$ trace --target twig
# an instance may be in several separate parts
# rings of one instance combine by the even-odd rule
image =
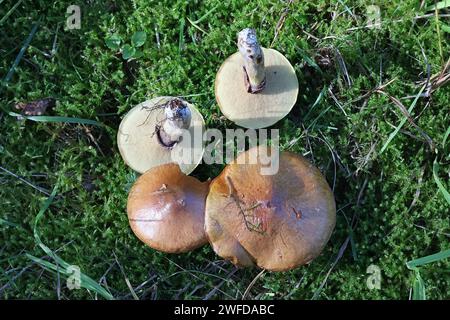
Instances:
[[[249,216],[253,218],[254,218],[254,215],[250,214],[245,214],[245,211],[249,211],[254,209],[260,206],[262,204],[257,202],[250,207],[248,208],[242,208],[241,204],[242,202],[238,197],[236,190],[230,177],[226,175],[226,180],[229,191],[227,197],[233,199],[237,206],[238,206],[239,212],[243,217],[246,228],[250,231],[253,231],[262,234],[264,234],[265,230],[264,231],[264,226],[259,225],[261,224],[256,225],[248,220],[247,218]]]
[[[374,142],[371,142],[371,144],[369,150],[365,156],[359,157],[358,155],[362,155],[362,151],[360,147],[356,141],[355,140],[355,144],[356,150],[352,149],[358,152],[358,153],[359,154],[354,156],[351,153],[351,157],[356,160],[357,170],[356,168],[355,173],[356,177],[360,171],[368,164],[371,159],[372,154],[375,150],[378,143],[378,141]]]
[[[5,168],[1,166],[0,165],[0,169],[24,183],[38,191],[46,195],[46,196],[50,196],[50,193],[46,190],[43,188],[37,186],[28,181],[12,172]]]
[[[113,261],[115,262],[111,263],[107,270],[105,272],[99,280],[99,284],[103,283],[107,290],[110,291],[109,287],[106,280],[106,277],[113,268],[117,262],[118,261]]]
[[[211,286],[210,283],[209,283],[203,279],[195,275],[193,271],[191,270],[187,270],[173,261],[165,257],[165,259],[179,268],[184,272],[188,273],[193,277],[201,281],[207,285]],[[232,299],[235,299],[232,296],[220,289],[216,289],[220,292],[228,297]],[[216,277],[223,280],[223,278],[213,274],[208,274],[203,272],[197,271],[197,272],[208,275]]]
[[[319,131],[323,137],[324,138],[316,137],[312,136],[312,137],[317,139],[325,143],[325,144],[329,150],[332,156],[333,161],[334,165],[334,171],[332,189],[334,193],[334,191],[336,182],[337,172],[336,158],[335,153],[330,144],[325,139],[325,137],[321,131],[319,129]]]
[[[210,291],[208,293],[203,299],[204,300],[208,300],[219,290],[221,286],[231,278],[231,276],[239,270],[238,268],[234,267],[234,269],[230,272],[228,273],[227,278],[222,280],[217,286],[213,286],[215,287]]]
[[[278,36],[283,26],[289,12],[289,7],[293,2],[295,0],[289,0],[289,1],[286,7],[283,11],[277,24],[275,28],[275,32],[274,37],[270,45],[270,47],[272,47]]]
[[[292,290],[284,297],[283,298],[287,300],[288,299],[291,297],[300,286],[305,278],[305,273],[296,284]]]
[[[326,283],[329,276],[338,262],[342,257],[347,247],[350,240],[350,236],[348,236],[341,246],[335,260],[333,262],[324,279],[319,287],[315,292],[312,299],[314,300],[318,298],[322,290]]]
[[[347,119],[349,118],[347,113],[345,111],[340,103],[332,91],[331,86],[330,88],[329,86],[328,91],[331,97],[336,104],[341,110],[343,112]]]
[[[86,134],[89,138],[94,144],[97,148],[103,157],[105,157],[105,155],[101,148],[100,147],[97,141],[92,134],[90,129],[83,124],[81,125],[86,133]]]
[[[250,292],[250,291],[259,278],[264,274],[266,270],[264,268],[251,282],[248,286],[244,293],[242,297],[242,300],[245,300]]]
[[[352,81],[348,73],[348,71],[344,60],[339,50],[336,47],[335,51],[335,55],[339,64],[340,67],[344,75],[344,79],[347,83],[347,84],[350,88],[352,85]]]
[[[157,26],[157,24],[156,23],[154,27],[155,33],[155,35],[158,49],[160,49],[161,45],[160,42],[160,38]]]
[[[312,299],[317,299],[326,283],[329,276],[339,261],[342,257],[349,243],[351,238],[351,233],[343,243],[340,248],[336,257],[326,275],[324,279],[319,287],[315,292]],[[363,193],[364,192],[368,182],[368,178],[366,178],[363,183],[357,197],[356,205],[357,209],[360,205]],[[356,227],[358,223],[358,218],[360,210],[358,209],[354,212],[350,226],[352,232]]]
[[[425,170],[425,168],[427,167],[423,166],[421,171],[419,175],[418,182],[418,186],[414,195],[413,201],[411,203],[407,211],[408,214],[415,205],[416,203],[419,198],[421,191],[421,187]]]
[[[380,93],[387,96],[400,110],[404,116],[405,116],[408,121],[422,136],[428,144],[432,152],[436,150],[435,144],[434,142],[427,133],[418,126],[413,120],[410,114],[406,108],[400,101],[400,100],[390,95],[384,91],[382,90],[376,90],[376,92]]]
[[[126,275],[122,266],[118,260],[117,256],[113,250],[113,253],[115,260],[118,265],[121,272],[124,277],[126,284],[130,291],[130,292],[135,300],[140,300],[138,296],[136,294],[127,276]]]

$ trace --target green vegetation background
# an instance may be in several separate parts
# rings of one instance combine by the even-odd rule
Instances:
[[[273,127],[280,129],[282,149],[303,154],[321,169],[334,189],[337,205],[337,226],[323,254],[310,265],[285,273],[264,273],[249,290],[246,297],[261,299],[408,299],[415,275],[406,266],[406,261],[449,249],[449,206],[436,181],[449,191],[449,156],[443,142],[450,120],[450,91],[448,85],[437,88],[429,98],[420,97],[410,114],[419,129],[407,122],[389,143],[389,137],[405,116],[389,96],[397,98],[409,109],[427,78],[427,62],[431,76],[442,71],[450,53],[448,9],[426,10],[434,1],[373,1],[381,10],[381,28],[366,28],[367,0],[313,1],[205,1],[43,1],[20,1],[0,0],[0,75],[3,80],[1,89],[0,140],[0,298],[103,298],[95,288],[68,290],[63,266],[52,272],[51,266],[58,261],[52,252],[71,265],[79,266],[82,273],[98,282],[115,298],[167,299],[240,298],[260,271],[255,269],[237,269],[221,259],[207,246],[187,254],[171,255],[156,252],[140,243],[129,229],[126,214],[127,189],[137,176],[121,161],[115,139],[120,118],[134,105],[149,98],[162,95],[184,96],[199,107],[208,126],[224,130],[235,126],[222,118],[214,96],[214,77],[221,63],[236,50],[236,32],[245,27],[255,27],[262,46],[275,48],[285,54],[296,70],[300,85],[298,100],[292,112]],[[107,126],[41,122],[20,119],[7,112],[18,102],[38,99],[53,96],[58,103],[47,115],[97,120]],[[420,271],[428,299],[445,299],[450,297],[448,258],[423,267]],[[104,40],[116,33],[128,44],[133,34],[141,29],[148,34],[140,57],[126,62],[118,52],[107,47]],[[67,7],[72,4],[81,5],[81,30],[66,30]],[[372,264],[379,266],[382,278],[380,290],[368,290],[366,269]],[[200,165],[193,175],[203,180],[216,176],[223,167]],[[11,78],[6,77],[36,22],[37,30]],[[36,216],[57,184],[57,194],[35,228]],[[437,154],[424,138],[421,129],[433,140]],[[369,91],[389,82],[382,94]]]

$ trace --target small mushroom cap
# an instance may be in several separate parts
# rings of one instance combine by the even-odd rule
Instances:
[[[204,119],[196,107],[189,103],[187,104],[191,112],[191,120],[189,129],[187,131],[190,135],[190,139],[184,139],[170,148],[162,146],[158,140],[158,136],[155,133],[156,127],[161,125],[165,115],[164,109],[160,108],[150,111],[151,108],[165,103],[174,97],[158,97],[146,101],[136,106],[129,111],[122,120],[118,130],[117,139],[118,147],[121,155],[125,163],[137,172],[142,173],[153,167],[167,163],[177,162],[184,173],[189,174],[196,168],[201,161],[204,152],[202,136],[205,129]]]
[[[295,104],[298,93],[298,81],[294,69],[288,60],[279,52],[273,49],[262,48],[265,60],[266,82],[266,86],[261,92],[254,94],[248,93],[244,85],[243,58],[239,51],[226,59],[220,68],[216,76],[215,85],[215,91],[216,99],[221,110],[225,117],[234,122],[238,125],[247,128],[256,129],[271,126],[287,115]]]
[[[256,164],[244,164],[243,157],[273,152],[271,148],[257,147],[239,155],[233,163],[229,164],[217,178],[212,181],[206,202],[205,229],[209,240],[215,252],[220,256],[231,261],[238,266],[256,266],[273,271],[285,271],[308,263],[318,256],[328,241],[335,226],[335,203],[332,191],[320,171],[304,158],[291,152],[281,152],[279,159],[279,171],[273,175],[261,175],[261,161],[259,156]]]
[[[137,237],[147,245],[157,250],[170,253],[177,253],[190,251],[207,243],[204,227],[204,218],[205,202],[208,191],[208,183],[203,183],[193,177],[188,176],[182,173],[178,165],[174,163],[154,167],[138,178],[131,189],[128,197],[127,210],[130,226]]]

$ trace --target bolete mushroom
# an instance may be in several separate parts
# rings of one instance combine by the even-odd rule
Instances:
[[[132,230],[139,239],[152,248],[169,253],[179,253],[192,250],[207,243],[204,227],[204,216],[205,202],[208,191],[208,183],[203,183],[193,177],[185,175],[176,163],[170,163],[152,168],[137,179],[130,191],[127,204],[128,219]]]
[[[286,116],[295,104],[298,92],[298,81],[294,69],[288,60],[278,50],[262,48],[258,43],[255,30],[247,28],[238,33],[238,45],[239,51],[227,58],[218,71],[215,81],[215,93],[217,101],[222,113],[229,119],[238,125],[247,128],[256,129],[270,126]]]
[[[176,162],[184,173],[189,174],[195,169],[200,162],[204,152],[202,139],[205,128],[204,119],[198,110],[191,104],[179,98],[171,97],[158,97],[144,102],[136,106],[128,112],[121,122],[117,136],[118,147],[121,155],[126,164],[136,171],[142,173],[155,166],[167,163]]]
[[[256,147],[239,155],[210,185],[210,190],[206,201],[205,222],[205,229],[210,242],[215,252],[220,256],[239,266],[256,266],[273,271],[285,271],[310,262],[318,256],[328,241],[335,225],[335,203],[333,194],[326,180],[317,168],[304,158],[291,152],[281,152],[279,159],[279,171],[272,175],[261,175],[262,162],[260,154],[274,152],[274,148]],[[256,159],[253,164],[244,164],[244,159]]]

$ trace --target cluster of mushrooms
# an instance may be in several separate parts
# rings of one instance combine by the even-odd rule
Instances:
[[[202,182],[189,175],[201,161],[204,150],[183,142],[183,132],[205,131],[205,125],[202,115],[193,105],[177,97],[159,97],[140,104],[129,111],[122,121],[117,136],[120,153],[125,162],[134,170],[142,174],[136,181],[129,192],[127,210],[130,226],[137,237],[148,246],[167,253],[180,253],[189,251],[209,243],[218,255],[238,266],[254,266],[273,271],[285,271],[307,264],[320,254],[330,237],[335,225],[336,215],[334,196],[326,180],[319,170],[302,156],[289,152],[280,152],[279,157],[279,171],[272,175],[262,175],[260,155],[275,152],[272,147],[258,146],[240,154],[212,181]],[[244,29],[238,35],[238,52],[230,56],[222,65],[216,77],[215,86],[216,99],[222,112],[226,117],[242,127],[255,129],[270,126],[288,114],[295,104],[298,91],[298,82],[293,68],[287,59],[278,51],[259,47],[254,29]],[[173,153],[189,146],[193,161],[187,164],[173,162]],[[245,159],[257,159],[250,163]]]

